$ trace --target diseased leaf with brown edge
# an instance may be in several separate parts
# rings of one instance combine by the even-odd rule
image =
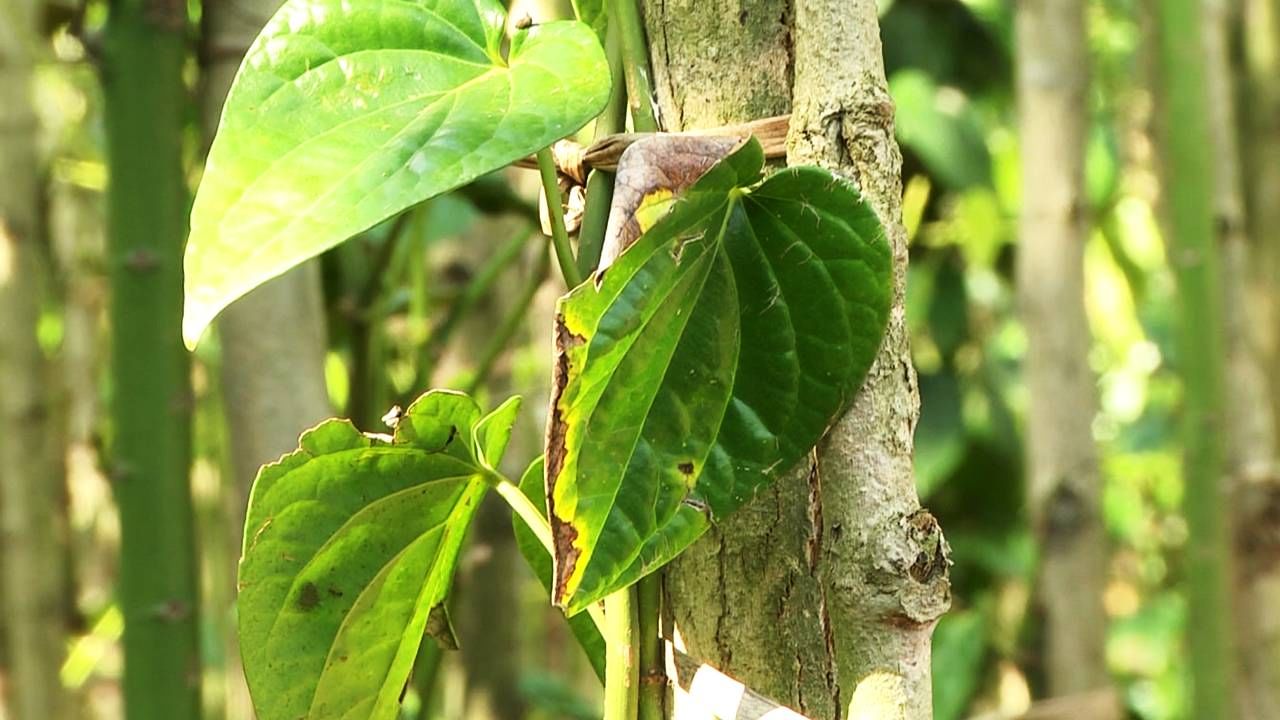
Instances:
[[[887,321],[891,295],[891,256],[880,222],[849,182],[813,166],[784,169],[760,183],[764,157],[754,138],[715,165],[674,202],[673,207],[607,269],[560,300],[557,310],[555,382],[548,435],[546,481],[555,550],[555,602],[572,615],[611,592],[628,585],[678,555],[714,522],[737,509],[803,457],[851,402],[878,351]]]
[[[547,550],[518,515],[512,514],[513,529],[519,550],[542,585],[550,592],[552,584],[552,558]],[[605,678],[605,640],[592,619],[586,613],[566,618],[571,630],[599,679],[603,682]],[[543,493],[544,463],[543,458],[539,457],[531,463],[522,476],[519,485],[520,490],[545,514]]]
[[[485,465],[498,462],[508,437],[516,399],[484,418],[469,396],[446,391],[431,391],[415,401],[400,419],[390,441],[362,434],[347,420],[329,420],[302,435],[299,449],[262,468],[251,492],[239,578],[238,619],[244,668],[259,719],[265,720],[393,719],[424,632],[448,644],[452,633],[444,607],[462,540],[487,486]]]

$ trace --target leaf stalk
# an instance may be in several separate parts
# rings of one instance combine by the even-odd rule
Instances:
[[[537,154],[537,159],[552,228],[552,239],[558,264],[562,275],[568,287],[573,288],[581,284],[584,279],[578,268],[568,236],[564,219],[562,203],[558,185],[557,170],[550,148],[541,149]]]

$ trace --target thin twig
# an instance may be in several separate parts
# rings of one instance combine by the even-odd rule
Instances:
[[[465,389],[466,394],[472,394],[484,383],[494,364],[519,328],[533,302],[535,296],[545,279],[549,268],[548,255],[545,248],[540,251],[538,262],[523,291],[484,351],[478,365],[474,376]]]

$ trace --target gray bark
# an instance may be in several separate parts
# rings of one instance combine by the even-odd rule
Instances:
[[[1088,364],[1091,335],[1084,307],[1083,250],[1089,225],[1084,186],[1084,147],[1088,116],[1088,58],[1084,3],[1077,0],[1023,0],[1017,8],[1017,88],[1020,125],[1023,200],[1017,270],[1020,310],[1028,341],[1025,370],[1029,399],[1027,418],[1028,450],[1027,481],[1033,523],[1042,551],[1037,600],[1043,609],[1046,675],[1050,695],[1066,695],[1104,688],[1108,683],[1104,653],[1106,619],[1102,603],[1106,571],[1106,540],[1101,514],[1101,480],[1092,424],[1096,409],[1095,381]]]
[[[658,99],[666,130],[698,129],[792,112],[788,162],[819,164],[852,179],[881,216],[895,255],[895,300],[885,343],[857,400],[806,463],[694,545],[666,572],[665,595],[676,633],[689,654],[720,669],[756,691],[813,718],[842,718],[852,706],[884,708],[878,717],[930,718],[930,633],[949,603],[948,550],[935,519],[919,506],[912,474],[912,447],[919,402],[904,320],[903,298],[907,255],[901,212],[900,156],[893,134],[893,109],[886,87],[874,0],[811,0],[793,4],[779,0],[745,3],[729,0],[647,0],[644,4]],[[677,698],[676,718],[700,717]]]
[[[299,433],[331,415],[324,377],[324,362],[327,346],[318,267],[312,260],[246,295],[223,312],[218,325],[222,342],[224,405],[229,429],[236,486],[240,489],[240,514],[250,485],[260,465],[296,448]],[[211,138],[236,69],[252,41],[281,2],[277,0],[215,0],[204,7],[205,52],[204,109],[206,136]]]
[[[228,430],[233,478],[225,485],[230,521],[229,543],[238,557],[248,493],[259,467],[296,448],[300,433],[331,415],[323,367],[327,346],[318,261],[310,261],[257,288],[227,308],[217,322],[222,346],[222,406]],[[203,4],[203,121],[206,139],[211,142],[223,103],[242,58],[255,37],[280,4],[282,0],[212,0]],[[252,718],[252,707],[239,662],[239,653],[233,622],[227,641],[226,712],[229,718]]]
[[[1267,248],[1263,227],[1249,227],[1235,103],[1235,75],[1228,43],[1241,8],[1264,15],[1245,19],[1258,24],[1247,32],[1271,35],[1271,42],[1278,40],[1276,6],[1249,8],[1227,0],[1205,0],[1206,74],[1210,92],[1209,117],[1213,144],[1216,226],[1222,255],[1227,392],[1226,469],[1232,491],[1237,553],[1235,611],[1235,649],[1239,673],[1236,686],[1239,717],[1243,720],[1264,720],[1280,717],[1280,560],[1280,468],[1277,464],[1275,417],[1270,399],[1266,345],[1258,333],[1275,309],[1277,289],[1267,269],[1277,241],[1273,235]],[[1257,148],[1270,160],[1280,160],[1280,128],[1274,119],[1250,119],[1249,123],[1271,123],[1272,133],[1258,133]],[[1246,111],[1251,115],[1266,115],[1267,109],[1278,110],[1275,78],[1263,78],[1271,87],[1258,88],[1262,107]],[[1258,184],[1280,182],[1276,168],[1259,168]],[[1260,217],[1275,221],[1274,210],[1259,207]],[[1280,232],[1279,224],[1270,226],[1271,233]],[[1275,206],[1274,195],[1263,203]]]
[[[0,167],[4,168],[0,189],[0,547],[1,551],[0,608],[3,612],[12,716],[17,720],[63,717],[66,707],[58,673],[62,655],[65,573],[58,534],[62,475],[55,453],[50,374],[35,334],[40,312],[42,261],[38,240],[41,230],[38,201],[40,176],[36,151],[37,124],[32,93],[38,36],[36,1],[17,0],[8,4],[4,23],[0,23]]]

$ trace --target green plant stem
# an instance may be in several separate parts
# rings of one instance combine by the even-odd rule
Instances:
[[[1226,501],[1223,437],[1225,433],[1224,332],[1218,255],[1214,229],[1212,150],[1208,116],[1209,95],[1204,63],[1202,4],[1199,0],[1166,0],[1158,4],[1161,67],[1166,190],[1165,207],[1169,224],[1168,257],[1176,278],[1178,293],[1178,364],[1183,378],[1184,508],[1189,534],[1184,557],[1187,578],[1189,663],[1193,686],[1189,718],[1234,718],[1231,578],[1232,545]]]
[[[552,239],[559,268],[568,288],[574,288],[581,284],[583,277],[578,269],[569,240],[565,224],[556,167],[550,148],[544,148],[537,153],[537,159],[552,228]]]
[[[592,170],[587,179],[586,188],[586,202],[578,238],[578,269],[585,276],[594,271],[599,264],[606,231],[613,193],[614,174],[601,170]],[[598,140],[625,129],[627,109],[627,98],[624,84],[615,81],[606,110],[597,118],[593,136]],[[606,42],[606,49],[613,79],[622,76],[621,42],[619,31],[615,23],[609,26]]]
[[[103,94],[110,176],[108,198],[108,257],[110,272],[112,483],[120,518],[120,571],[117,592],[124,619],[124,715],[132,720],[193,720],[200,717],[200,664],[196,558],[189,474],[191,444],[189,362],[180,340],[183,296],[182,253],[187,227],[183,144],[189,118],[183,73],[188,41],[184,3],[162,5],[146,0],[120,0],[110,4],[103,45]]]
[[[605,621],[603,632],[606,642],[606,669],[604,708],[603,720],[634,720],[638,713],[639,689],[639,648],[636,641],[639,633],[639,614],[636,599],[636,588],[632,586],[613,592],[604,599]]]
[[[661,615],[661,575],[655,572],[639,580],[636,585],[638,619],[639,690],[638,720],[662,720],[664,716],[665,688],[665,669],[663,661],[659,622]]]
[[[618,27],[621,38],[624,72],[633,128],[637,132],[657,132],[659,128],[652,106],[652,89],[647,44],[636,0],[610,0],[610,25]]]
[[[521,294],[484,350],[474,375],[465,392],[472,394],[483,384],[496,361],[520,327],[537,293],[546,277],[549,265],[547,252],[543,250],[540,254],[538,263]]]

